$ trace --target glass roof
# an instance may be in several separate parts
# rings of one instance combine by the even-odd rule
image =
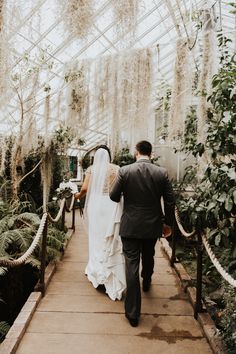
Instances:
[[[44,114],[45,96],[45,90],[49,85],[52,98],[50,112],[50,121],[52,126],[57,126],[66,108],[64,103],[67,84],[64,79],[66,64],[74,60],[91,59],[105,55],[118,53],[125,49],[151,47],[155,50],[157,59],[155,80],[157,89],[164,81],[167,86],[171,85],[176,51],[176,42],[179,37],[192,37],[197,40],[192,52],[193,57],[198,60],[201,54],[201,39],[202,33],[197,20],[201,15],[201,10],[211,9],[216,21],[216,30],[222,31],[236,43],[235,16],[230,12],[231,8],[225,1],[187,0],[140,0],[136,31],[128,41],[117,30],[117,25],[113,15],[113,5],[115,0],[98,0],[94,1],[95,16],[91,30],[86,39],[81,40],[65,29],[64,21],[66,14],[61,11],[63,3],[67,0],[5,0],[7,4],[6,13],[4,17],[8,47],[8,74],[17,77],[15,81],[18,91],[10,87],[8,79],[0,100],[1,104],[0,127],[2,132],[15,131],[20,121],[19,97],[22,88],[25,93],[25,98],[32,88],[32,71],[29,79],[29,69],[37,72],[36,68],[40,67],[34,111],[39,129],[42,128],[42,118]],[[101,116],[101,120],[90,119],[90,124],[84,132],[85,146],[88,149],[98,143],[106,140],[107,132],[107,123]],[[58,109],[58,99],[62,103]],[[19,90],[19,81],[22,86]],[[97,114],[92,112],[92,116]]]

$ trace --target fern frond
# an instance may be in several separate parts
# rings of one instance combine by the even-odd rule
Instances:
[[[31,241],[31,234],[32,230],[29,228],[25,228],[23,229],[18,229],[10,230],[6,231],[0,235],[0,254],[4,255],[10,245],[15,248],[19,248],[19,252],[24,252],[28,247]]]
[[[0,276],[2,276],[6,275],[7,271],[8,271],[8,269],[4,267],[0,267]],[[6,257],[1,257],[1,259],[4,258]],[[9,259],[9,257],[7,257],[5,258]]]
[[[47,253],[48,259],[49,261],[54,260],[58,260],[61,254],[59,251],[54,248],[53,248],[49,246],[47,246]]]
[[[40,219],[38,215],[33,213],[25,212],[19,215],[15,215],[17,216],[12,217],[12,220],[17,221],[25,221],[29,224],[35,227],[38,227],[40,223]]]
[[[60,251],[64,244],[64,243],[57,239],[58,238],[53,235],[48,235],[48,245],[54,248],[59,251]]]
[[[12,240],[8,233],[10,231],[7,231],[0,234],[0,257],[4,257],[7,254],[6,251],[9,246],[12,242]]]
[[[41,261],[36,258],[32,256],[30,257],[28,257],[25,263],[28,264],[29,264],[33,267],[39,269],[40,269]]]
[[[5,231],[9,229],[8,224],[10,217],[8,216],[4,217],[0,222],[0,237],[1,235],[4,231]]]
[[[0,341],[4,341],[3,340],[5,337],[10,328],[10,326],[7,322],[3,321],[1,321],[0,324]]]

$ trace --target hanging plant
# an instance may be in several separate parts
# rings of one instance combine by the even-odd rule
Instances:
[[[0,176],[2,176],[4,174],[5,170],[5,164],[6,158],[7,146],[6,141],[7,140],[3,139],[1,141],[1,149],[0,154],[1,158],[0,167]]]
[[[80,62],[72,64],[70,69],[66,72],[65,76],[65,80],[68,84],[68,94],[67,98],[68,104],[67,126],[77,130],[78,129],[81,131],[86,127],[88,119],[89,113],[89,78],[90,62],[86,61],[82,61]]]
[[[91,31],[93,25],[94,19],[94,0],[59,0],[58,3],[62,11],[63,15],[63,20],[66,28],[68,32],[81,39],[85,39]]]
[[[168,117],[170,108],[171,88],[165,83],[167,82],[162,82],[159,88],[159,86],[158,85],[157,101],[157,105],[155,110],[157,123],[160,126],[157,130],[157,135],[160,142],[164,143],[168,135]]]
[[[6,4],[5,0],[1,0],[0,3],[0,93],[2,94],[5,90],[8,82],[7,78],[8,66],[9,49],[9,45],[7,42],[4,23],[4,19],[6,15]]]
[[[148,121],[151,116],[151,102],[153,71],[153,54],[152,50],[148,48],[136,49],[123,51],[116,55],[108,56],[98,60],[95,64],[95,103],[96,111],[100,113],[99,117],[101,120],[101,114],[104,118],[108,117],[109,130],[110,136],[110,143],[113,153],[120,150],[126,143],[131,149],[139,139],[148,139]]]
[[[192,88],[190,54],[187,39],[180,39],[177,41],[176,58],[174,74],[174,80],[172,89],[171,98],[169,118],[169,140],[179,140],[182,135],[184,131],[184,122],[188,107],[190,103]]]
[[[22,154],[25,158],[28,154],[36,150],[38,146],[38,133],[36,124],[35,113],[36,98],[36,94],[38,87],[39,82],[38,81],[39,73],[37,70],[32,78],[32,86],[29,94],[25,101],[25,112],[24,125],[23,129],[24,131],[22,143]]]
[[[127,36],[127,34],[132,36],[135,32],[137,23],[137,19],[139,11],[140,1],[138,0],[113,0],[114,18],[114,20],[116,24],[116,29],[119,36]]]
[[[203,49],[201,66],[198,87],[199,97],[197,111],[198,121],[197,125],[198,133],[198,143],[205,143],[206,134],[207,112],[211,105],[209,101],[207,101],[207,96],[211,95],[212,88],[211,84],[213,75],[217,72],[217,40],[216,33],[214,29],[214,24],[212,20],[211,15],[208,10],[206,10],[205,17],[205,24],[206,24],[203,28]]]
[[[41,178],[43,186],[43,211],[46,212],[47,210],[47,206],[49,197],[50,189],[52,181],[52,155],[50,149],[45,150],[43,160],[43,161],[41,164]]]

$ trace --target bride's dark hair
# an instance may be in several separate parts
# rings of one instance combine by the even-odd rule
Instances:
[[[96,151],[99,149],[103,149],[107,151],[109,155],[110,161],[111,163],[111,153],[109,148],[105,145],[100,145],[96,147]]]

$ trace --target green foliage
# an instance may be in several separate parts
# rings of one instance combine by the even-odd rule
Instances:
[[[221,324],[221,335],[222,335],[227,346],[226,353],[227,354],[233,354],[235,353],[236,343],[236,302],[235,289],[226,284],[224,284],[223,300],[225,307],[225,308],[221,317],[220,326]]]
[[[133,155],[132,156],[128,148],[122,148],[120,151],[116,152],[114,157],[113,159],[113,163],[119,165],[120,167],[131,164],[131,163],[135,162],[135,159]]]
[[[219,41],[221,52],[221,66],[217,74],[213,77],[212,86],[212,94],[207,98],[211,103],[211,108],[208,112],[206,139],[205,144],[196,144],[196,137],[192,135],[195,130],[194,111],[187,121],[187,125],[184,150],[198,157],[206,152],[210,161],[202,177],[197,180],[195,166],[191,166],[188,170],[184,181],[192,185],[192,192],[190,196],[183,195],[179,198],[178,205],[184,226],[189,230],[196,229],[207,232],[214,253],[222,265],[232,276],[236,279],[236,241],[235,237],[236,221],[235,217],[236,211],[236,161],[235,157],[236,149],[236,63],[235,59],[236,53],[232,54],[228,48],[229,39],[219,35]],[[236,337],[236,329],[235,324],[236,314],[235,310],[236,306],[235,290],[228,286],[223,289],[224,301],[218,304],[222,313],[219,316],[219,309],[214,309],[220,319],[221,332],[227,346],[226,353],[231,354],[235,353]],[[210,296],[211,291],[222,290],[221,277],[208,257],[204,255],[203,273],[204,293]]]
[[[52,141],[54,150],[61,153],[65,153],[65,151],[68,147],[69,145],[72,141],[74,137],[74,135],[71,128],[69,127],[63,128],[65,127],[60,127],[59,129],[55,130],[53,136]]]
[[[81,165],[84,171],[85,170],[91,165],[91,159],[89,155],[90,154],[85,154],[85,155],[81,160]]]
[[[199,157],[205,151],[211,155],[211,161],[208,165],[203,177],[197,185],[193,185],[194,192],[192,196],[181,201],[180,206],[182,212],[189,215],[190,226],[200,229],[211,228],[213,231],[216,244],[221,245],[221,241],[227,238],[231,240],[233,229],[231,215],[236,213],[236,161],[234,157],[236,150],[236,66],[235,55],[228,55],[228,51],[224,49],[221,62],[221,67],[218,73],[214,77],[212,82],[213,90],[211,96],[207,99],[211,101],[212,107],[208,114],[208,130],[205,144],[200,146],[196,145],[191,135],[191,131],[194,131],[194,112],[191,117],[190,124],[186,130],[188,136],[185,150]],[[223,41],[225,47],[227,42]]]
[[[11,324],[19,312],[22,306],[38,281],[41,256],[41,241],[39,243],[30,257],[29,257],[24,265],[11,268],[0,267],[0,299],[0,321],[6,321]],[[24,254],[31,244],[36,234],[40,223],[40,217],[36,214],[27,212],[19,214],[12,214],[11,208],[6,208],[8,214],[0,220],[0,259],[15,259]],[[54,225],[48,224],[47,251],[46,263],[57,260],[63,251],[65,239],[65,232],[59,230]],[[9,327],[4,327],[1,334],[1,323],[0,326],[0,337],[3,339]]]
[[[4,217],[0,222],[0,258],[17,258],[23,254],[28,249],[32,242],[34,238],[41,220],[37,214],[29,213],[23,213],[23,214]],[[60,231],[52,225],[49,225],[48,230],[48,240],[47,247],[48,257],[48,261],[57,258],[60,252],[63,248],[63,245],[65,237],[65,233]],[[41,249],[41,243],[40,243],[31,257],[29,262],[34,266],[39,266],[40,255]],[[4,273],[4,270],[1,271]]]
[[[191,152],[194,155],[196,155],[198,151],[196,151],[197,145],[197,119],[196,108],[193,106],[191,106],[188,114],[185,121],[185,127],[184,136],[182,140],[182,145],[181,150],[187,152],[187,153]]]

